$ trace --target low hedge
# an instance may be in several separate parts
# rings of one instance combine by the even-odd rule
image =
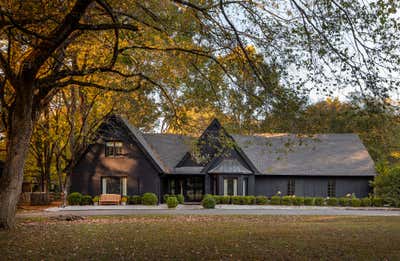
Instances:
[[[329,198],[327,198],[326,203],[328,206],[338,206],[338,202],[339,203],[337,198],[333,197]]]
[[[315,198],[311,197],[305,197],[304,200],[304,205],[308,206],[312,206],[315,205]]]
[[[320,197],[316,197],[314,201],[316,206],[323,206],[325,202],[324,198]]]
[[[168,198],[169,197],[174,195],[164,194],[163,197],[163,202],[166,203]]]
[[[80,206],[81,205],[92,205],[93,201],[92,203],[92,197],[89,195],[83,195],[81,198]]]
[[[360,207],[361,205],[361,200],[357,198],[352,198],[351,201],[351,206],[354,207]]]
[[[342,206],[350,206],[351,204],[351,198],[346,197],[343,197],[339,198],[339,205]]]
[[[370,207],[372,203],[370,198],[366,197],[364,198],[362,198],[361,201],[361,206],[366,207]]]
[[[157,205],[158,201],[157,195],[153,193],[144,193],[142,197],[142,204],[145,205]]]
[[[280,205],[281,203],[281,197],[279,196],[272,196],[270,202],[271,205]]]
[[[82,198],[82,194],[78,192],[72,192],[74,193],[70,193],[67,197],[68,206],[69,205],[80,205]]]
[[[372,205],[376,207],[382,207],[384,204],[384,202],[382,198],[374,197],[372,200]]]
[[[178,199],[179,204],[184,204],[184,196],[181,194],[177,194],[179,195],[176,195],[177,201]]]
[[[304,205],[304,198],[302,197],[296,197],[292,199],[293,206],[294,205],[299,206]]]
[[[203,208],[210,209],[211,209],[215,208],[216,202],[213,196],[211,195],[205,195],[203,199],[201,203],[202,203]]]
[[[255,201],[256,199],[256,204],[259,205],[266,205],[268,202],[268,200],[266,196],[256,196]]]
[[[230,204],[231,202],[231,197],[229,196],[223,196],[220,198],[221,204]]]
[[[283,196],[281,200],[281,204],[284,205],[292,205],[292,196]]]
[[[231,196],[231,203],[235,205],[238,205],[242,204],[242,198],[239,196]]]
[[[166,201],[168,208],[175,208],[177,207],[179,203],[177,198],[174,196],[169,196]]]
[[[134,195],[130,197],[129,198],[128,204],[137,205],[142,203],[142,197],[139,195]]]

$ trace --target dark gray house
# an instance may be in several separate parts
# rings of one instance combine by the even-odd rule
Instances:
[[[369,184],[376,174],[373,161],[359,138],[356,134],[325,134],[303,137],[287,134],[245,136],[241,135],[229,135],[217,120],[213,120],[199,138],[169,134],[144,134],[124,119],[117,116],[111,116],[99,128],[95,142],[90,146],[75,168],[71,177],[71,191],[77,191],[85,194],[96,195],[104,193],[116,193],[124,195],[135,195],[154,191],[160,198],[164,194],[183,194],[186,201],[200,201],[203,194],[236,195],[261,195],[272,196],[280,192],[283,195],[338,197],[354,192],[357,197],[367,196],[371,191]]]

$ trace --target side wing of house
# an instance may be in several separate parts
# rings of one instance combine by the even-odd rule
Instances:
[[[144,143],[142,138],[140,132],[133,133],[132,126],[128,126],[126,122],[118,117],[111,117],[98,128],[96,142],[90,145],[87,151],[72,171],[70,192],[78,192],[94,196],[105,193],[109,193],[125,195],[136,195],[151,192],[159,194],[160,188],[160,175],[163,171],[160,161],[156,157],[152,152],[149,153],[148,149]]]

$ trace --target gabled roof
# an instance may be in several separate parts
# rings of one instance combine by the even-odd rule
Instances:
[[[250,168],[246,167],[236,159],[228,158],[223,158],[207,166],[176,166],[191,149],[192,137],[170,134],[144,134],[124,119],[122,119],[124,123],[149,156],[164,173],[181,174],[222,173],[252,173],[266,175],[338,176],[376,176],[374,163],[362,142],[356,134],[321,134],[310,137],[301,137],[291,134],[257,135],[251,136],[227,134],[238,144],[236,150]],[[219,125],[218,120],[212,123]]]
[[[223,159],[217,166],[209,170],[208,173],[215,173],[215,174],[219,173],[238,174],[251,174],[252,172],[241,164],[237,159]]]
[[[169,170],[167,173],[172,172],[175,167],[178,163],[184,156],[187,152],[191,150],[191,143],[193,138],[181,135],[169,134],[143,134],[143,136],[147,142],[150,146],[151,150],[158,154],[161,161],[166,165]]]
[[[164,172],[170,172],[169,166],[165,164],[164,163],[161,159],[160,155],[159,155],[152,149],[150,145],[147,141],[143,136],[142,132],[132,125],[125,119],[121,117],[118,117],[119,119],[123,121],[123,122],[130,131],[134,137],[137,141],[139,145],[141,145],[145,153],[147,153],[149,156],[160,169]]]
[[[362,142],[356,134],[321,134],[310,137],[301,137],[291,134],[282,134],[265,136],[258,135],[252,136],[232,135],[244,152],[254,164],[261,174],[280,175],[333,176],[372,176],[376,175],[374,163]]]

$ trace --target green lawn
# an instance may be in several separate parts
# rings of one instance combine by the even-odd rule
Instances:
[[[116,217],[89,218],[83,221],[63,222],[43,219],[27,220],[19,220],[16,230],[9,232],[0,232],[0,259],[20,260],[59,259],[86,259],[105,260],[113,258],[115,260],[123,259],[136,260],[148,259],[152,260],[167,259],[189,260],[208,259],[249,260],[249,259],[290,260],[328,259],[333,260],[400,260],[400,217],[368,217],[278,216],[136,216],[134,217]]]

